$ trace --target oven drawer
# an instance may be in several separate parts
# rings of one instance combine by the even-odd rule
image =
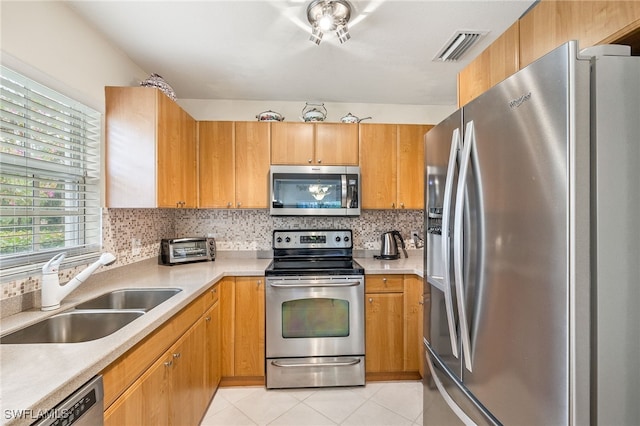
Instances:
[[[345,356],[341,357],[319,357],[267,359],[266,388],[289,388],[312,387],[343,386],[358,386],[365,385],[365,356]]]

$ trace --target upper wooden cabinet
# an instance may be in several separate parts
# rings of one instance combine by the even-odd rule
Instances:
[[[358,165],[358,125],[341,123],[307,123],[285,122],[273,122],[271,130],[271,164],[307,165],[311,164],[334,165]]]
[[[268,208],[268,183],[270,144],[270,123],[260,122],[236,122],[198,121],[199,207],[204,208]]]
[[[362,181],[362,209],[422,209],[424,205],[424,135],[432,126],[426,125],[373,124],[360,124],[360,162]]]
[[[458,75],[458,106],[461,107],[501,81],[519,70],[519,22],[516,22],[499,37],[485,50],[462,70]]]
[[[542,0],[524,16],[520,20],[520,68],[524,67],[558,46],[570,40],[578,40],[580,49],[600,44],[613,43],[640,29],[640,2],[636,0],[628,1],[564,1]]]
[[[114,208],[145,208],[156,207],[179,208],[195,208],[197,203],[196,164],[196,121],[176,103],[155,88],[137,87],[105,87],[106,107],[105,131],[106,135],[106,206]]]

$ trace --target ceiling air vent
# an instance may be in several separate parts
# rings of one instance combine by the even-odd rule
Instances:
[[[488,32],[481,31],[457,31],[433,59],[435,61],[457,61],[478,41]]]

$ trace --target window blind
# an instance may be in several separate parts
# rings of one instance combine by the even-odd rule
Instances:
[[[1,71],[0,103],[0,267],[4,275],[9,267],[12,273],[33,269],[59,252],[67,251],[67,258],[98,252],[101,242],[100,180],[100,153],[101,119],[100,113],[2,66]]]

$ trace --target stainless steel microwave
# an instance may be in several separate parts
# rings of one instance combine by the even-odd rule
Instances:
[[[360,216],[360,168],[356,166],[285,166],[279,165],[270,167],[270,213],[274,216]]]

